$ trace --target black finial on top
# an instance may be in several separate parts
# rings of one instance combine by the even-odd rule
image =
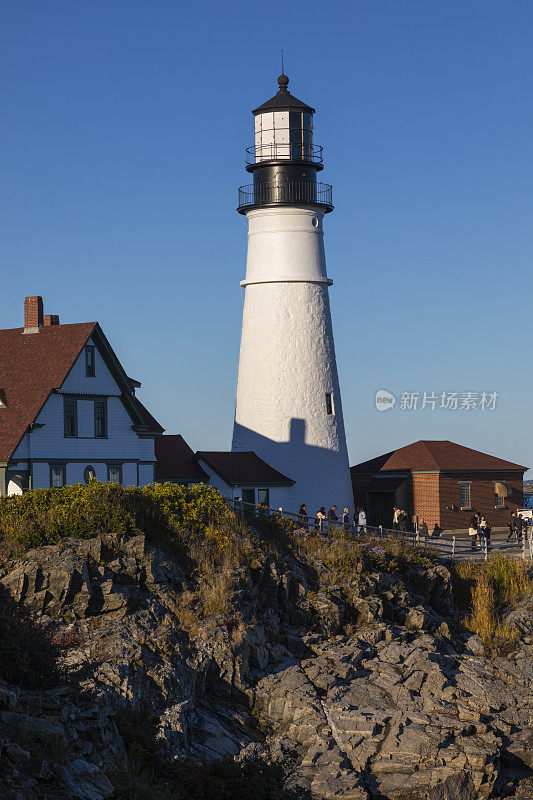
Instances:
[[[284,73],[284,52],[281,48],[281,65],[282,67],[281,74],[278,78],[279,92],[287,93],[288,92],[287,88],[289,81],[288,77]]]
[[[278,78],[279,92],[288,93],[288,91],[287,87],[289,82],[289,78],[284,74],[281,74]]]

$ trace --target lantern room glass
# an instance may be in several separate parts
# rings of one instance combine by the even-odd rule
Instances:
[[[255,162],[268,161],[280,159],[293,160],[311,160],[313,153],[313,128],[312,115],[307,111],[271,111],[255,115]]]

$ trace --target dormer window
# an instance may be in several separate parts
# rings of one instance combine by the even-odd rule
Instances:
[[[86,377],[95,377],[95,346],[85,346],[86,371]]]

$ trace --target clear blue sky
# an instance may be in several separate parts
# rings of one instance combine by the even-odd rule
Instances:
[[[528,0],[346,0],[342,2],[176,2],[168,0],[92,0],[88,2],[5,0],[0,4],[1,134],[0,167],[0,326],[21,325],[24,295],[43,294],[47,313],[59,313],[63,322],[98,320],[130,374],[144,382],[139,395],[170,433],[181,432],[195,449],[227,449],[230,444],[241,319],[241,281],[244,273],[246,225],[235,211],[237,186],[249,180],[243,168],[243,151],[252,141],[252,109],[275,93],[281,46],[293,93],[315,107],[315,141],[325,147],[324,180],[333,184],[336,209],[326,220],[326,247],[336,343],[351,464],[421,438],[449,439],[532,466],[531,272],[533,183],[531,78],[533,63],[533,4]],[[374,394],[380,387],[395,392],[496,391],[499,395],[495,411],[375,411]]]

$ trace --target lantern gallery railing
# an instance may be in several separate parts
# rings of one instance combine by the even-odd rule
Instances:
[[[323,149],[322,146],[304,143],[271,143],[252,146],[246,149],[246,162],[248,165],[260,162],[282,160],[304,161],[322,165],[323,160],[322,153]]]
[[[330,212],[333,208],[332,199],[332,186],[321,182],[294,181],[288,180],[277,183],[267,182],[247,185],[239,187],[238,210],[257,205],[309,203],[325,206]]]

